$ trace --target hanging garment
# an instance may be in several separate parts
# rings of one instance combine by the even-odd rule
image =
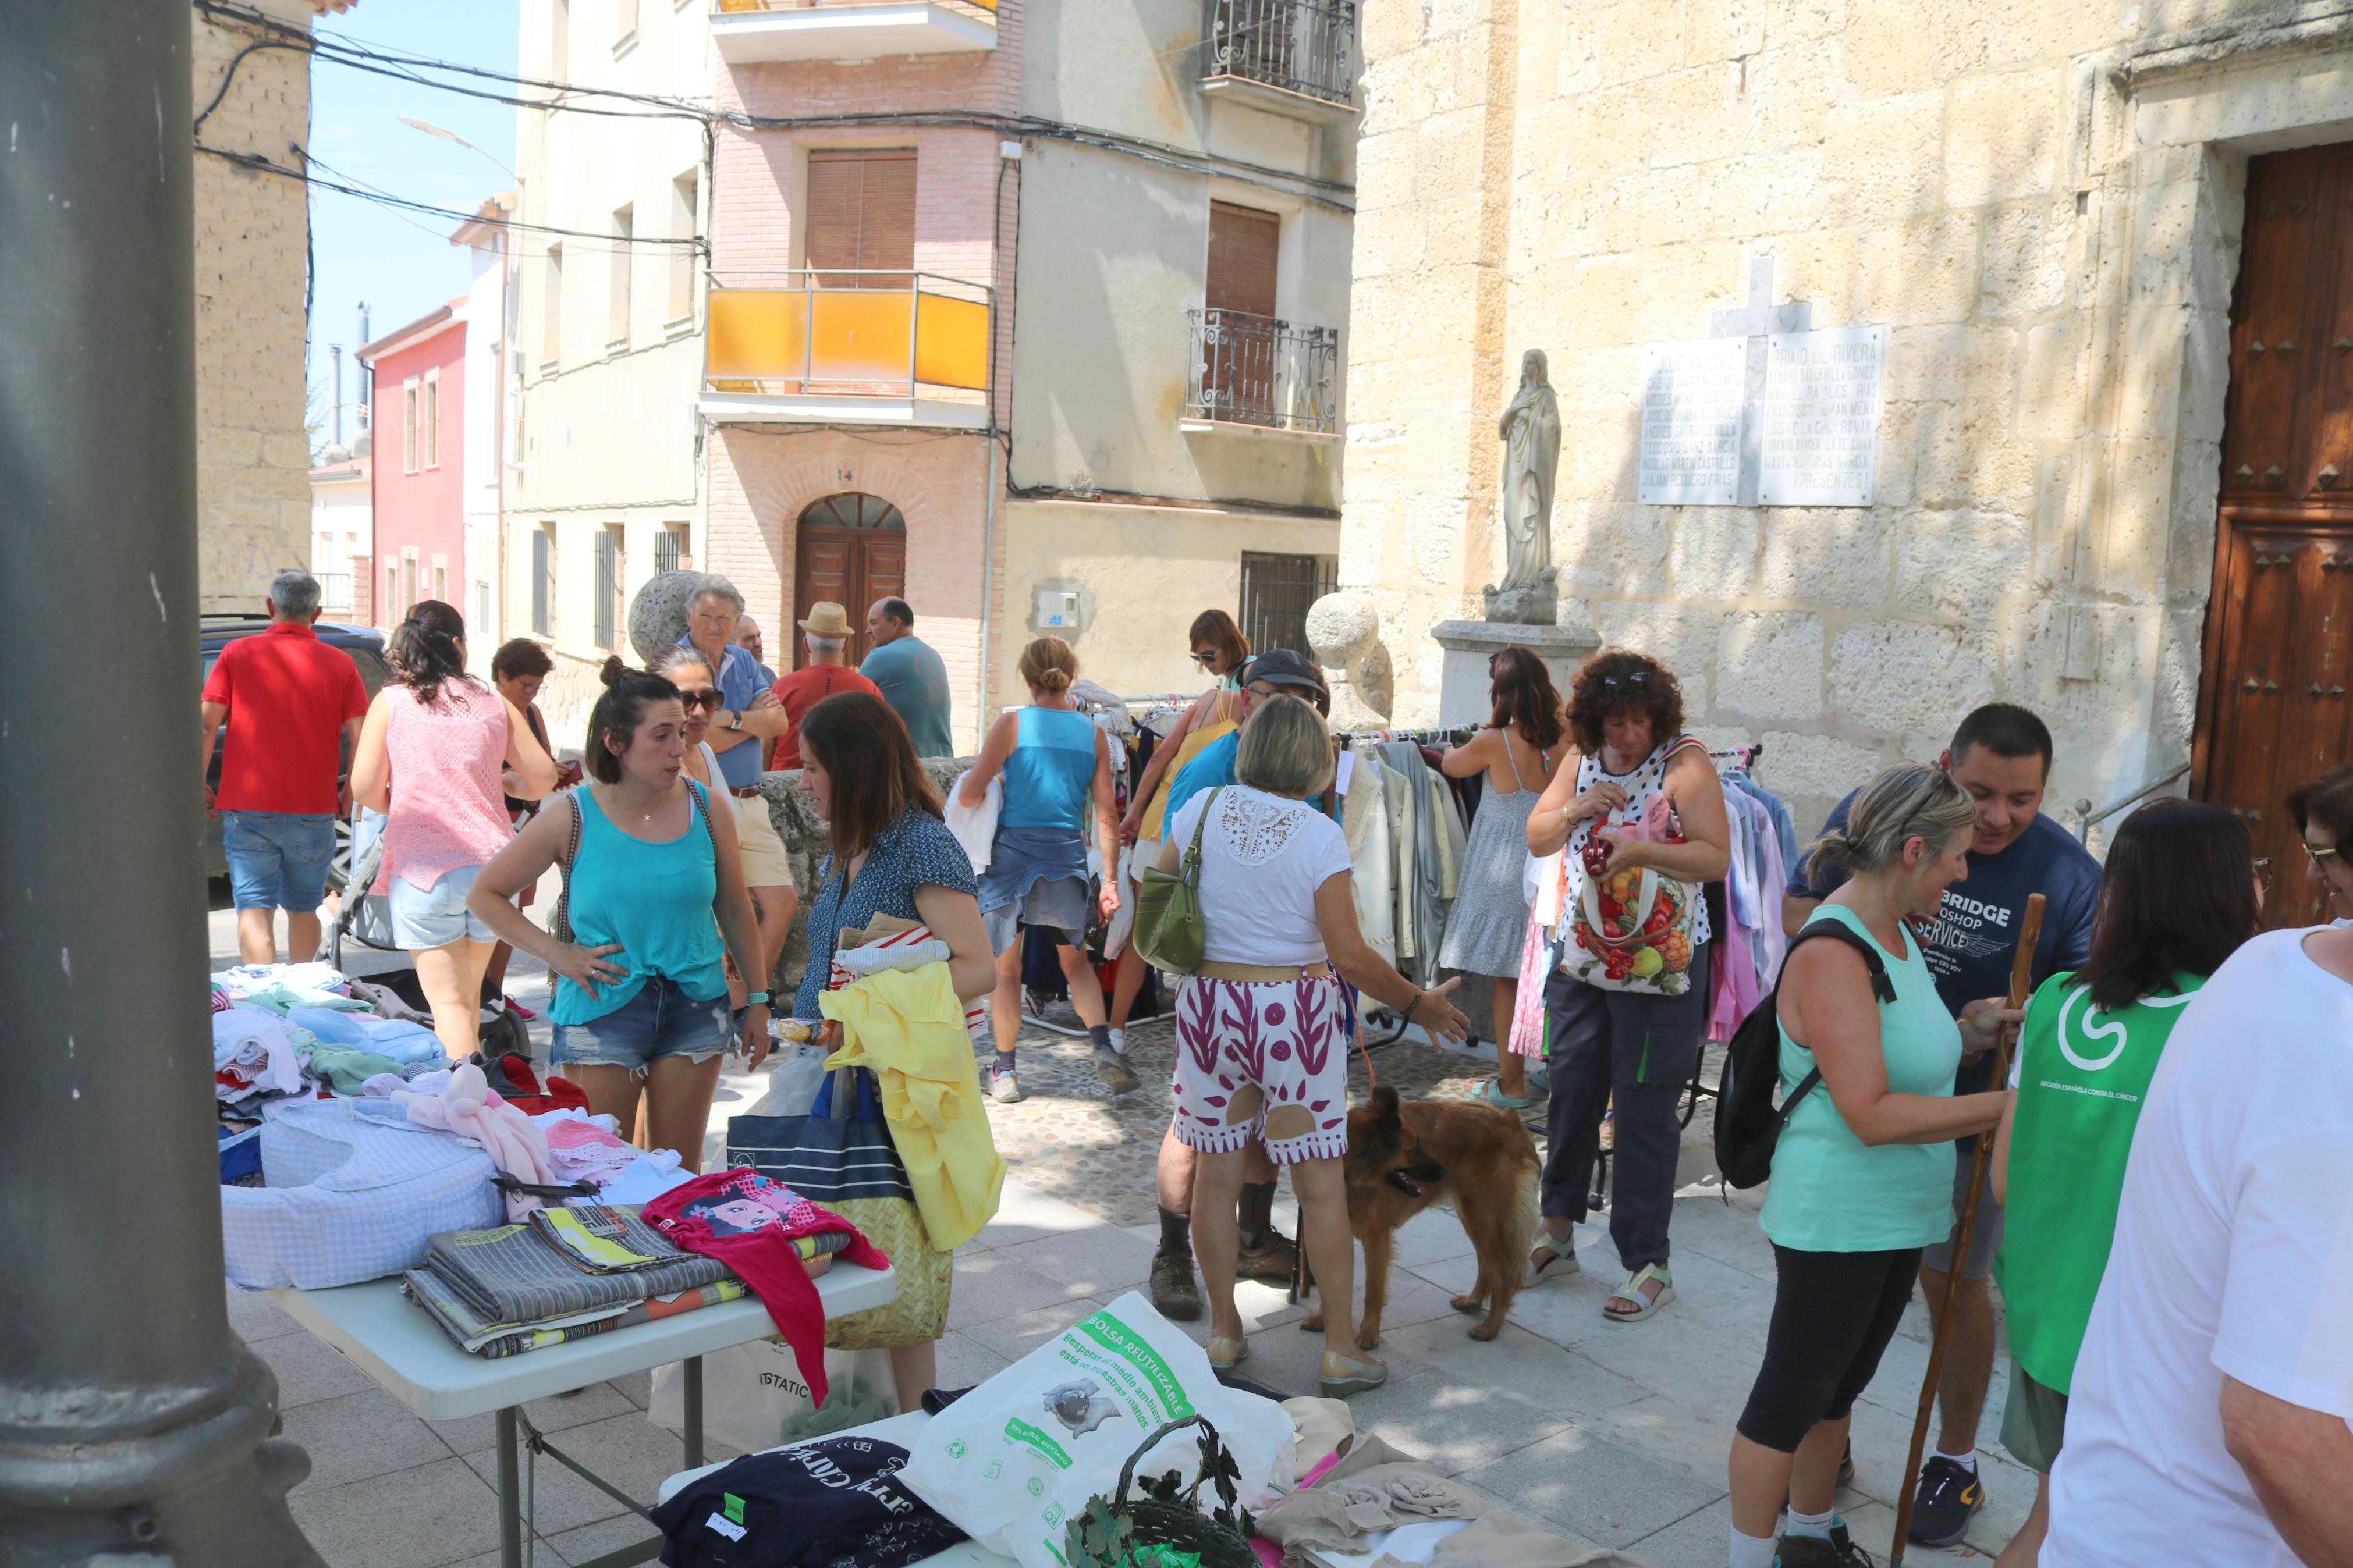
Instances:
[[[987,870],[1003,803],[1003,775],[992,776],[979,805],[963,805],[960,794],[966,773],[959,775],[947,793],[943,811],[945,826],[965,850],[976,877]]]
[[[1417,792],[1411,786],[1411,777],[1385,761],[1385,791],[1392,862],[1391,883],[1393,915],[1398,969],[1410,979],[1416,974],[1418,926],[1412,910],[1419,875],[1415,858],[1416,839],[1415,829]]]
[[[1438,844],[1442,830],[1437,820],[1428,783],[1430,772],[1419,747],[1411,742],[1393,742],[1383,747],[1383,757],[1409,782],[1406,793],[1412,805],[1411,880],[1404,891],[1409,897],[1413,935],[1414,973],[1409,976],[1425,986],[1434,982],[1443,926],[1442,864]]]
[[[1533,916],[1527,922],[1508,1040],[1510,1049],[1522,1057],[1541,1058],[1546,1054],[1546,1014],[1544,998],[1547,977],[1554,964],[1549,934]]]
[[[1395,965],[1397,956],[1394,868],[1386,792],[1388,777],[1368,750],[1356,754],[1343,812],[1343,827],[1354,869],[1352,882],[1361,934],[1384,961]]]
[[[839,1254],[843,1261],[871,1268],[888,1268],[891,1261],[849,1223],[751,1170],[707,1173],[645,1205],[641,1216],[683,1250],[720,1259],[758,1293],[782,1335],[791,1343],[814,1405],[822,1405],[828,1388],[824,1363],[825,1320],[816,1286],[795,1243],[807,1235],[846,1232],[856,1238]]]
[[[1467,849],[1467,835],[1459,814],[1457,803],[1443,776],[1434,769],[1427,775],[1440,864],[1440,899],[1450,906],[1459,895],[1461,870]]]
[[[880,1084],[883,1115],[906,1172],[914,1201],[935,1248],[949,1250],[974,1237],[997,1211],[1008,1164],[996,1152],[980,1092],[964,1012],[944,962],[912,971],[884,971],[819,998],[820,1012],[844,1026],[844,1044],[823,1066],[828,1070],[858,1066],[872,1069]]]

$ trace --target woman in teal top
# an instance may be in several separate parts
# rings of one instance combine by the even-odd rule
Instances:
[[[591,782],[550,804],[479,874],[468,908],[506,941],[543,960],[554,977],[552,1062],[587,1096],[590,1111],[634,1127],[642,1092],[649,1146],[676,1150],[687,1170],[698,1170],[723,1054],[735,1043],[722,956],[732,953],[743,975],[760,975],[758,932],[744,879],[733,816],[683,773],[686,717],[678,688],[662,676],[625,668],[613,658],[603,673],[607,687],[590,718],[585,764]],[[543,931],[509,900],[560,861],[566,869],[557,934]],[[767,1053],[767,994],[754,989],[743,1030],[755,1068]]]
[[[1819,1066],[1821,1079],[1793,1109],[1778,1142],[1761,1225],[1774,1247],[1778,1282],[1764,1361],[1738,1423],[1730,1458],[1731,1568],[1841,1568],[1857,1560],[1832,1505],[1852,1405],[1869,1383],[1910,1297],[1922,1247],[1949,1232],[1953,1139],[1995,1126],[2008,1093],[1953,1096],[1955,1071],[1964,1054],[1990,1048],[2003,1026],[2020,1016],[1997,998],[1972,1003],[1957,1025],[1940,1000],[1909,921],[1936,915],[1947,886],[1964,878],[1976,811],[1970,797],[1938,769],[1904,763],[1880,773],[1857,797],[1843,832],[1827,833],[1816,847],[1815,864],[1843,863],[1852,874],[1810,923],[1838,922],[1865,937],[1892,984],[1893,1001],[1876,994],[1863,954],[1846,942],[1800,939],[1793,947],[1777,989],[1784,1095]],[[1777,1547],[1773,1533],[1786,1499],[1789,1522]]]
[[[1015,1068],[1015,1047],[1021,1023],[1021,928],[1034,925],[1053,933],[1074,1008],[1090,1032],[1099,1079],[1119,1094],[1134,1090],[1140,1082],[1111,1043],[1100,981],[1085,952],[1088,931],[1100,920],[1107,925],[1120,905],[1116,869],[1120,847],[1109,744],[1102,731],[1075,710],[1069,692],[1079,669],[1074,653],[1060,638],[1039,637],[1025,649],[1018,666],[1030,690],[1031,704],[1002,715],[989,731],[973,769],[962,780],[958,800],[968,808],[983,805],[990,781],[1002,775],[1002,799],[988,866],[978,881],[978,908],[997,954],[997,976],[991,1007],[997,1053],[988,1091],[1005,1104],[1022,1099]],[[1098,884],[1088,865],[1087,826],[1092,805],[1104,874]]]
[[[2001,1556],[2005,1564],[2033,1564],[2048,1524],[2049,1472],[2060,1450],[2074,1366],[2114,1237],[2126,1163],[2144,1100],[2175,1025],[2200,987],[2257,930],[2260,900],[2250,831],[2241,819],[2215,805],[2168,798],[2141,806],[2120,824],[2109,851],[2088,955],[2081,970],[2052,975],[2028,1006],[2012,1077],[2013,1100],[2002,1121],[1992,1157],[1992,1190],[2008,1205],[2005,1236],[1994,1263],[2006,1309],[2013,1369],[2000,1434],[2004,1448],[2043,1478],[2030,1516]]]

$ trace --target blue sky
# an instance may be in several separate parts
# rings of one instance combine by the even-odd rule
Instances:
[[[506,105],[349,68],[321,58],[312,62],[311,151],[313,156],[363,184],[433,205],[470,212],[487,196],[512,188],[510,177],[485,156],[405,126],[404,114],[452,131],[511,166],[513,163],[516,111]],[[340,193],[313,189],[311,199],[315,276],[308,369],[321,424],[331,429],[329,344],[343,346],[344,438],[353,437],[358,304],[364,300],[377,337],[462,292],[469,279],[469,252],[448,242],[456,223],[392,209]],[[512,0],[364,0],[348,12],[321,18],[318,32],[507,72],[516,66],[519,5]]]

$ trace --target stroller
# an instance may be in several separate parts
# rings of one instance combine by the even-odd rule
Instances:
[[[394,937],[388,897],[369,892],[381,868],[386,816],[357,806],[351,838],[351,862],[337,915],[326,931],[324,961],[343,973],[346,942],[381,952],[405,952]],[[501,1007],[480,1027],[480,1058],[493,1087],[506,1092],[500,1071],[508,1058],[516,1058],[521,1075],[506,1074],[515,1091],[526,1096],[541,1092],[530,1067],[530,1040],[522,1020]],[[414,967],[365,976],[369,982],[395,992],[411,1006],[429,1014],[430,1008]],[[496,999],[486,988],[483,999],[486,1007]]]

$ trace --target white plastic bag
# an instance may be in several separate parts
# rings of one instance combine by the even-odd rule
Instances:
[[[763,1099],[743,1114],[765,1116],[807,1116],[826,1076],[819,1066],[828,1053],[813,1045],[779,1045],[773,1053],[769,1088]]]
[[[1155,1312],[1140,1294],[1129,1291],[959,1398],[915,1434],[901,1480],[985,1549],[1015,1558],[1027,1568],[1063,1568],[1066,1525],[1095,1495],[1113,1493],[1125,1462],[1154,1429],[1197,1414],[1206,1416],[1238,1465],[1242,1502],[1261,1508],[1292,1481],[1293,1424],[1280,1404],[1220,1385],[1201,1350]],[[1176,1470],[1189,1486],[1198,1468],[1200,1429],[1190,1427],[1164,1440],[1137,1468],[1138,1478]]]
[[[814,1407],[792,1346],[781,1340],[764,1340],[720,1350],[703,1356],[705,1436],[751,1453],[863,1425],[898,1414],[894,1383],[888,1350],[826,1351],[828,1397],[822,1408]],[[654,1370],[647,1416],[651,1423],[677,1432],[685,1428],[683,1363],[670,1363]]]

